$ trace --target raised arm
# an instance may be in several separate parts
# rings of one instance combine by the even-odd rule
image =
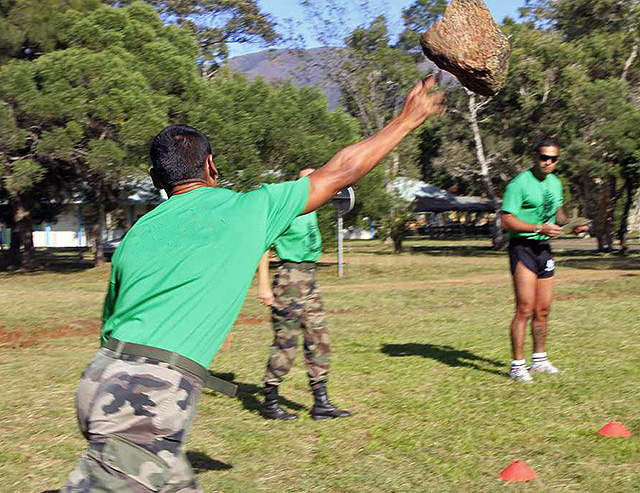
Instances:
[[[444,96],[442,92],[430,92],[436,84],[435,77],[432,76],[419,82],[408,95],[401,113],[379,132],[371,137],[341,150],[328,162],[322,167],[309,175],[310,185],[309,197],[304,213],[313,211],[334,196],[336,192],[345,187],[355,183],[364,176],[372,169],[411,132],[422,124],[429,116],[444,114],[445,108],[442,103]]]

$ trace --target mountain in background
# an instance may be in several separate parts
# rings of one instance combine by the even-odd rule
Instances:
[[[289,81],[298,86],[311,86],[319,88],[327,98],[329,107],[333,110],[339,106],[342,94],[338,85],[322,70],[323,60],[338,56],[341,48],[324,47],[307,50],[267,50],[256,53],[235,57],[227,60],[226,65],[234,72],[244,74],[251,80],[261,77],[267,82],[284,81]],[[437,68],[434,64],[426,58],[417,68],[422,72],[426,73]],[[449,81],[453,77],[444,72],[444,81]]]

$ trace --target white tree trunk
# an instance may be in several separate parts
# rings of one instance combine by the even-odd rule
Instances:
[[[485,154],[484,147],[478,121],[478,111],[490,101],[486,99],[478,104],[476,101],[476,95],[470,91],[466,90],[469,96],[469,115],[468,120],[471,126],[473,132],[475,144],[477,160],[480,165],[481,177],[486,192],[492,203],[496,217],[493,229],[493,239],[495,248],[502,248],[504,242],[500,218],[500,203],[493,186],[490,175],[490,166]]]

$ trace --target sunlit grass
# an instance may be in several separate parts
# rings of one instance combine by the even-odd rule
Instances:
[[[232,373],[241,390],[236,400],[205,391],[187,448],[203,490],[227,492],[270,491],[347,492],[496,491],[504,489],[497,474],[513,460],[525,461],[540,474],[532,485],[512,485],[509,490],[632,492],[640,488],[640,334],[639,327],[640,257],[621,259],[614,256],[561,255],[551,325],[550,356],[565,374],[538,378],[533,386],[513,384],[504,377],[510,357],[507,333],[513,302],[505,254],[472,249],[487,243],[466,243],[466,248],[444,248],[445,243],[423,242],[414,246],[432,248],[395,257],[380,243],[348,244],[346,278],[335,278],[334,255],[326,255],[318,276],[329,320],[333,352],[330,394],[335,403],[354,412],[352,419],[316,423],[308,417],[311,400],[301,355],[281,390],[284,405],[302,415],[298,422],[280,423],[264,421],[257,413],[260,383],[272,335],[266,311],[256,301],[253,287],[242,312],[247,321],[236,326],[232,350],[218,355],[213,368],[220,373]],[[0,324],[6,332],[33,333],[20,344],[4,340],[0,377],[6,384],[0,399],[0,491],[40,492],[61,487],[85,445],[75,422],[74,393],[80,373],[96,349],[98,320],[109,268],[43,273],[28,276],[6,275],[0,281]],[[628,439],[605,439],[595,433],[611,419],[621,420],[635,435]],[[53,327],[67,327],[66,332],[56,333]]]

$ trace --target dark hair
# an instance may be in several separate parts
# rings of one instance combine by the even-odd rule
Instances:
[[[152,141],[150,148],[150,155],[154,170],[159,180],[166,189],[170,189],[177,184],[191,180],[203,179],[205,175],[204,165],[207,155],[212,154],[211,147],[207,138],[195,128],[185,125],[170,125],[157,134]]]
[[[539,153],[543,147],[555,147],[559,149],[560,149],[560,146],[558,142],[554,139],[550,137],[545,137],[541,139],[536,143],[534,150],[535,153]]]

